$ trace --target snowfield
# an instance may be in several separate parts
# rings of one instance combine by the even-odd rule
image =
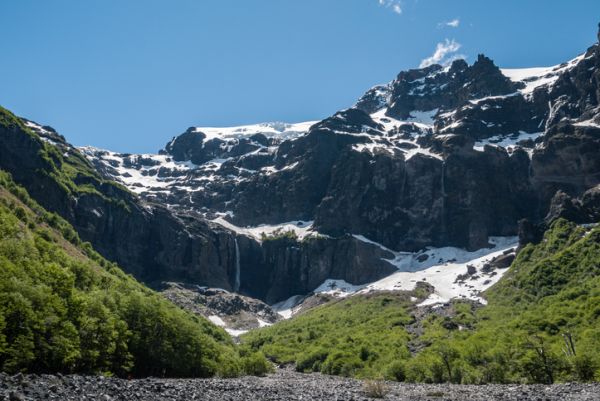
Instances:
[[[581,54],[575,58],[565,63],[549,67],[522,68],[516,69],[501,69],[502,74],[509,78],[514,82],[521,82],[525,84],[525,87],[519,91],[526,96],[531,95],[536,88],[544,86],[551,87],[556,81],[560,74],[576,66],[580,61],[584,59],[585,55]]]
[[[228,138],[239,138],[248,137],[259,133],[269,137],[277,136],[283,139],[288,139],[296,137],[307,132],[312,125],[320,121],[316,120],[296,123],[275,122],[271,122],[238,126],[230,127],[195,127],[196,132],[201,132],[205,134],[208,140],[215,138],[227,139]]]
[[[398,272],[372,283],[361,285],[353,285],[343,280],[333,279],[326,280],[312,292],[326,294],[339,298],[379,291],[409,291],[414,289],[418,282],[429,283],[433,288],[433,293],[424,301],[418,305],[422,306],[446,303],[453,299],[468,299],[484,304],[488,303],[481,297],[481,293],[499,281],[508,269],[496,269],[489,271],[485,269],[486,265],[495,258],[514,251],[518,245],[518,237],[489,237],[490,247],[472,251],[467,251],[456,247],[429,248],[422,252],[415,253],[395,252],[360,235],[353,235],[357,239],[379,247],[394,254],[394,259],[386,260],[397,268]],[[283,318],[290,318],[301,310],[301,304],[305,297],[298,295],[272,306]]]
[[[432,248],[424,253],[397,258],[394,264],[398,267],[399,271],[383,279],[365,286],[359,293],[375,291],[413,290],[418,282],[424,282],[434,286],[434,291],[429,298],[419,305],[426,305],[444,303],[456,298],[474,300],[486,305],[486,302],[479,294],[496,283],[503,275],[507,269],[497,269],[490,272],[484,272],[483,267],[494,258],[502,255],[506,252],[516,249],[518,242],[518,237],[490,237],[490,243],[494,246],[490,248],[485,248],[472,252],[452,247]],[[422,255],[428,255],[427,259],[420,262]],[[467,275],[469,268],[473,273]]]

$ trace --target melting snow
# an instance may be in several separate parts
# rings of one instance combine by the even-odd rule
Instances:
[[[123,154],[99,149],[92,147],[83,147],[79,148],[90,161],[96,160],[105,165],[107,169],[114,169],[118,174],[117,178],[132,191],[137,193],[141,193],[153,188],[158,188],[165,189],[185,179],[185,174],[177,177],[161,177],[157,170],[161,168],[182,172],[193,170],[200,167],[188,161],[176,162],[169,155],[146,154],[135,155]],[[207,170],[216,170],[225,161],[215,159],[205,164]],[[126,158],[135,163],[131,164],[126,163]],[[140,163],[141,160],[146,161],[150,163]]]
[[[473,148],[478,151],[483,151],[485,145],[492,145],[501,147],[511,151],[517,146],[517,143],[523,140],[530,139],[534,141],[540,136],[543,135],[543,132],[531,133],[520,131],[518,135],[500,135],[494,136],[480,141],[476,141]]]
[[[595,119],[592,119],[588,120],[582,121],[572,124],[575,126],[585,127],[589,127],[600,128],[600,124],[599,124],[593,120]]]
[[[507,269],[498,269],[493,271],[496,275],[484,274],[480,271],[486,263],[510,250],[514,249],[518,244],[518,237],[490,237],[493,248],[485,248],[472,252],[453,247],[433,248],[421,254],[397,257],[393,262],[400,271],[374,283],[368,285],[360,292],[366,292],[376,290],[413,290],[418,282],[422,281],[430,284],[434,287],[434,292],[422,305],[447,302],[451,299],[458,298],[475,300],[485,304],[485,300],[480,297],[480,293],[494,284],[499,280]],[[475,274],[467,276],[463,281],[458,281],[460,275],[466,274],[469,265],[476,269]],[[421,255],[428,255],[427,259],[419,261]]]
[[[416,137],[420,136],[425,132],[432,130],[433,126],[433,119],[439,110],[436,109],[428,111],[412,111],[410,119],[404,120],[398,120],[385,115],[386,109],[384,108],[370,115],[373,120],[384,127],[384,131],[382,136],[372,135],[365,136],[372,142],[352,145],[353,150],[360,152],[367,152],[374,154],[376,150],[384,151],[393,154],[397,152],[403,153],[406,161],[417,154],[422,154],[431,157],[442,159],[440,155],[433,153],[429,149],[421,147],[416,141]],[[416,127],[415,132],[411,134],[412,138],[408,139],[400,134],[393,134],[393,130],[403,126],[412,126]],[[402,143],[409,144],[413,147],[409,149],[396,145]]]
[[[501,69],[501,72],[513,82],[522,82],[526,85],[524,89],[520,89],[519,92],[525,95],[529,95],[537,88],[543,86],[550,86],[555,83],[559,76],[559,75],[575,66],[586,56],[583,54],[566,63],[550,67],[527,68],[517,69]]]
[[[224,227],[241,235],[251,236],[260,242],[262,235],[270,236],[292,231],[295,233],[300,240],[309,235],[318,234],[317,232],[312,229],[313,221],[295,221],[272,225],[263,224],[258,226],[239,227],[224,219],[222,215],[211,221]]]
[[[237,138],[246,137],[260,133],[268,137],[277,136],[283,139],[287,139],[296,137],[308,131],[310,127],[319,121],[309,121],[305,122],[295,123],[271,122],[232,127],[196,127],[196,132],[201,132],[205,134],[207,139],[220,138]]]
[[[208,320],[212,322],[214,324],[221,327],[225,327],[226,325],[226,324],[222,319],[222,318],[216,315],[212,315],[208,317]]]
[[[301,302],[306,298],[302,295],[294,295],[286,300],[272,305],[271,308],[284,318],[289,319],[300,310],[301,306],[299,306]]]
[[[320,286],[313,290],[314,293],[318,293],[331,295],[337,297],[345,297],[354,293],[355,293],[365,287],[364,285],[353,285],[343,280],[328,279],[323,282]]]
[[[482,272],[484,265],[493,259],[515,249],[518,245],[518,237],[489,237],[491,247],[472,251],[452,247],[430,248],[420,253],[395,252],[358,234],[353,236],[359,240],[379,247],[393,254],[394,258],[387,261],[397,267],[398,272],[372,283],[363,285],[353,285],[343,280],[331,279],[326,280],[312,292],[329,294],[338,297],[343,297],[375,291],[406,291],[413,290],[418,282],[425,282],[431,284],[434,288],[434,292],[424,301],[419,305],[429,305],[447,302],[452,299],[470,299],[485,304],[485,300],[481,298],[480,293],[496,283],[508,269],[496,269],[491,272]],[[301,308],[302,296],[295,296],[283,302],[273,305],[273,308],[285,318],[289,318]],[[474,274],[466,274],[469,266],[474,270]]]
[[[225,331],[233,337],[237,337],[248,332],[248,330],[237,330],[233,329],[225,328]]]

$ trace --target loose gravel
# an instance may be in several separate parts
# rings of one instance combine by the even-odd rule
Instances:
[[[358,380],[315,374],[302,374],[289,370],[280,370],[266,377],[247,377],[232,379],[213,378],[209,379],[159,379],[153,378],[129,380],[97,376],[59,375],[19,375],[11,376],[0,373],[0,400],[18,401],[31,400],[69,400],[133,401],[137,400],[152,401],[186,400],[253,401],[271,400],[276,401],[305,400],[320,400],[353,401],[373,399],[365,393],[365,383]],[[481,386],[438,384],[409,384],[386,382],[383,386],[385,400],[482,401],[600,401],[600,384],[514,385],[485,385]]]

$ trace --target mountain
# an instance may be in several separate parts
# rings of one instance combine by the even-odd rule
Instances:
[[[201,275],[199,266],[175,260],[167,276],[235,291],[273,303],[310,292],[329,279],[340,279],[357,285],[379,280],[397,269],[387,261],[399,252],[420,252],[428,247],[457,247],[472,251],[488,247],[490,237],[539,236],[545,226],[541,226],[557,193],[577,198],[598,184],[598,95],[597,74],[600,57],[597,43],[575,59],[549,68],[499,69],[490,58],[482,55],[471,65],[460,59],[445,67],[438,65],[401,72],[392,82],[372,88],[351,107],[321,121],[294,124],[272,123],[226,128],[192,127],[170,141],[157,155],[122,154],[91,148],[80,149],[105,179],[120,181],[147,203],[166,205],[172,213],[190,216],[213,229],[227,233],[226,251],[219,253],[220,264],[207,259],[202,264],[217,275]],[[274,234],[293,231],[297,238],[280,238]],[[595,221],[591,215],[584,222]]]
[[[372,285],[381,290],[396,286],[411,291],[402,273],[419,272],[418,278],[434,282],[428,303],[442,303],[456,297],[482,302],[481,293],[500,279],[515,256],[515,248],[540,241],[544,231],[559,217],[576,218],[578,224],[597,222],[598,140],[600,134],[598,72],[600,49],[596,43],[583,54],[561,65],[545,68],[501,69],[483,54],[471,65],[463,60],[401,72],[392,82],[369,89],[354,105],[323,120],[292,124],[272,123],[224,128],[194,126],[170,140],[158,154],[121,154],[89,147],[75,148],[51,128],[14,116],[4,109],[0,115],[0,165],[46,209],[61,216],[102,255],[153,288],[160,289],[173,300],[220,324],[232,309],[238,314],[235,331],[276,322],[271,306],[290,312],[298,302],[319,303],[319,293],[347,293],[347,289]],[[475,285],[463,277],[465,273],[481,278]],[[207,293],[220,299],[208,308]],[[490,270],[484,265],[492,262],[503,267]],[[451,264],[444,277],[435,274]],[[460,285],[448,289],[455,280]]]

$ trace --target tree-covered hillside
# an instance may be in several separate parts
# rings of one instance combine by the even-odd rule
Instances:
[[[0,171],[0,370],[8,372],[68,372],[145,376],[209,376],[217,374],[228,376],[260,372],[265,360],[258,354],[241,356],[226,333],[206,320],[183,311],[122,272],[118,266],[104,259],[87,243],[83,243],[70,225],[58,215],[46,211],[30,198],[26,191],[14,183],[8,174]]]
[[[313,371],[362,377],[384,377],[402,381],[476,383],[588,381],[600,379],[600,228],[586,229],[564,220],[557,220],[546,233],[541,244],[525,246],[505,276],[487,292],[488,305],[480,308],[469,302],[454,301],[450,305],[425,312],[416,308],[408,298],[420,294],[399,294],[359,295],[315,308],[293,319],[246,335],[243,342],[279,362],[294,362],[299,371]]]

